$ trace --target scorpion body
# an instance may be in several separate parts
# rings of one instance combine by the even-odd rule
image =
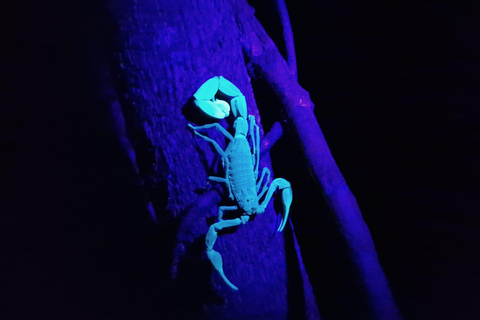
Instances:
[[[227,174],[227,179],[230,183],[230,187],[232,191],[234,199],[243,199],[239,205],[245,212],[248,215],[252,214],[258,207],[258,203],[256,185],[256,178],[254,175],[254,166],[252,160],[252,156],[248,142],[245,138],[236,138],[231,148],[227,154],[228,159]]]
[[[213,266],[219,273],[225,282],[234,290],[239,289],[228,280],[223,271],[223,265],[221,255],[213,249],[220,230],[244,224],[249,221],[252,216],[263,213],[272,196],[276,190],[281,190],[283,203],[282,221],[277,231],[281,232],[286,224],[292,199],[292,190],[289,182],[282,178],[277,178],[268,186],[270,179],[270,172],[268,168],[263,168],[260,179],[258,179],[259,153],[260,155],[259,128],[253,116],[247,116],[245,98],[237,87],[221,76],[210,79],[204,83],[194,95],[197,106],[208,115],[218,118],[220,114],[229,115],[229,105],[225,106],[225,101],[220,102],[214,99],[217,90],[231,98],[230,103],[233,113],[236,118],[233,125],[235,132],[233,136],[218,123],[214,123],[201,126],[188,125],[196,135],[211,143],[221,157],[226,177],[209,176],[208,180],[224,183],[228,189],[230,199],[234,201],[236,205],[219,207],[218,216],[218,221],[210,226],[206,236],[206,253]],[[198,132],[200,129],[216,128],[230,141],[224,151],[215,140]],[[223,220],[224,211],[238,211],[242,212],[239,218]],[[248,140],[247,135],[251,139],[252,148]]]

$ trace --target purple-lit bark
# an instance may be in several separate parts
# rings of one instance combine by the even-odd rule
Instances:
[[[264,214],[233,232],[220,235],[214,248],[223,255],[225,275],[241,289],[234,293],[213,270],[204,255],[206,231],[217,215],[219,201],[224,194],[207,185],[207,175],[221,175],[215,153],[207,143],[196,138],[187,127],[189,120],[185,113],[197,88],[213,76],[221,75],[234,83],[246,97],[248,112],[260,120],[244,58],[242,45],[238,40],[242,37],[231,2],[210,0],[188,1],[119,1],[111,0],[109,7],[119,28],[118,53],[119,74],[122,82],[117,87],[140,174],[151,199],[161,226],[172,238],[167,240],[172,243],[171,254],[165,257],[171,265],[170,295],[163,302],[168,310],[176,312],[178,318],[235,319],[285,319],[289,317],[315,319],[319,318],[311,288],[300,258],[286,256],[286,246],[294,242],[293,238],[285,240],[282,235],[272,236],[278,220],[270,204]],[[298,294],[289,282],[292,271],[287,262],[296,259],[303,284]],[[292,312],[291,305],[299,296],[303,296],[299,315]],[[265,155],[260,165],[271,168],[269,156]],[[215,139],[222,141],[221,136],[212,133]],[[264,142],[270,145],[268,137]],[[275,140],[279,136],[271,135]]]
[[[297,80],[297,68],[295,48],[293,34],[290,22],[288,11],[284,0],[275,0],[276,5],[279,15],[283,29],[283,34],[285,45],[287,58],[287,63],[289,67],[291,72]]]
[[[251,7],[243,0],[229,2],[217,1],[115,1],[111,0],[110,7],[119,26],[119,61],[121,68],[121,78],[125,81],[123,94],[120,98],[135,152],[139,170],[161,223],[169,221],[174,233],[171,262],[172,296],[168,299],[181,315],[201,316],[209,318],[285,319],[289,314],[289,291],[284,241],[282,237],[270,237],[276,220],[271,208],[264,214],[231,234],[222,235],[216,243],[216,250],[223,255],[225,272],[231,281],[240,287],[240,292],[231,292],[202,256],[205,234],[208,228],[206,217],[215,217],[221,195],[214,189],[199,195],[205,189],[207,176],[216,171],[215,154],[205,142],[196,140],[187,129],[188,121],[183,112],[195,90],[212,76],[222,75],[237,85],[246,97],[249,110],[260,121],[243,54],[247,56],[253,70],[267,80],[283,104],[293,124],[311,171],[349,248],[351,261],[368,296],[369,306],[375,319],[397,319],[398,314],[378,259],[368,228],[363,220],[355,199],[333,159],[313,112],[313,105],[307,92],[298,85],[295,76],[253,14]],[[305,313],[312,319],[319,318],[300,256],[298,260],[302,276]],[[261,143],[267,150],[281,134],[281,128],[275,125],[272,132]],[[269,156],[265,155],[262,165],[270,167]],[[185,300],[191,302],[192,308],[184,308]]]
[[[363,219],[358,205],[354,196],[348,187],[339,169],[334,160],[313,112],[314,106],[307,93],[297,82],[295,76],[291,74],[289,67],[258,21],[254,18],[252,10],[245,10],[243,5],[238,5],[237,20],[242,29],[242,44],[253,67],[251,68],[267,81],[280,99],[287,113],[293,124],[314,179],[318,183],[329,208],[347,244],[355,270],[363,281],[363,285],[368,295],[369,306],[375,319],[399,319],[399,314],[388,286],[388,283],[378,260],[374,244],[367,226]]]

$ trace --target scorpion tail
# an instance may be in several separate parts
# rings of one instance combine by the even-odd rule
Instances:
[[[227,285],[228,285],[234,290],[238,290],[238,288],[228,280],[223,271],[223,265],[222,258],[219,252],[216,251],[212,249],[211,250],[207,250],[207,255],[209,259],[214,267],[219,273]]]

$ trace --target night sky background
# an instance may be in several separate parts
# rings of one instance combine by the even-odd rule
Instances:
[[[316,1],[299,0],[287,2],[295,39],[299,82],[308,91],[316,107],[316,115],[335,159],[357,200],[374,239],[380,259],[394,295],[405,319],[478,319],[480,315],[480,214],[480,149],[479,112],[480,46],[478,10],[459,3],[443,1]],[[0,226],[2,314],[4,319],[41,319],[30,316],[55,314],[60,320],[75,310],[78,319],[100,319],[106,314],[129,315],[119,305],[126,302],[137,307],[148,305],[155,289],[144,274],[152,274],[158,263],[157,241],[149,227],[148,215],[132,215],[144,199],[129,160],[120,147],[114,130],[104,126],[110,119],[107,111],[100,112],[87,104],[102,98],[94,96],[96,84],[71,54],[73,49],[85,55],[77,45],[97,30],[78,31],[89,25],[81,21],[95,4],[72,6],[67,13],[49,6],[19,1],[1,13],[6,47],[3,51],[0,126],[1,181],[0,190],[2,208]],[[290,179],[295,187],[295,204],[305,216],[291,214],[312,284],[320,288],[334,267],[315,254],[324,250],[318,234],[329,234],[322,227],[322,218],[309,207],[323,209],[294,141],[285,136],[272,151],[276,175]],[[257,15],[276,43],[282,43],[280,26],[271,1],[254,1]],[[88,305],[82,305],[81,291],[92,298]],[[78,11],[79,21],[67,22],[62,17],[74,17]],[[103,296],[112,294],[119,299],[105,302]],[[117,268],[111,269],[111,259],[118,260]],[[141,318],[141,307],[131,313]],[[86,260],[95,256],[95,265]]]

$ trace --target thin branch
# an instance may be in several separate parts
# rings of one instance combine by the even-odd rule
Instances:
[[[297,74],[297,70],[296,55],[293,34],[289,16],[285,1],[283,0],[275,0],[276,5],[279,15],[283,29],[283,33],[284,39],[287,55],[287,62],[291,72],[296,79],[298,78]]]
[[[283,134],[283,130],[282,126],[279,122],[275,122],[270,130],[264,137],[261,142],[261,148],[260,158],[264,158],[262,157],[271,151],[270,150],[276,142],[280,139]]]
[[[316,182],[319,186],[331,213],[336,222],[349,250],[351,260],[368,298],[369,308],[372,312],[372,319],[401,319],[389,288],[387,280],[380,265],[373,241],[368,227],[364,221],[356,200],[346,183],[329,149],[313,111],[314,105],[310,99],[308,92],[301,87],[275,45],[253,14],[253,10],[244,1],[238,0],[236,22],[243,34],[241,41],[245,52],[256,72],[267,81],[279,98],[292,122],[309,167]]]

